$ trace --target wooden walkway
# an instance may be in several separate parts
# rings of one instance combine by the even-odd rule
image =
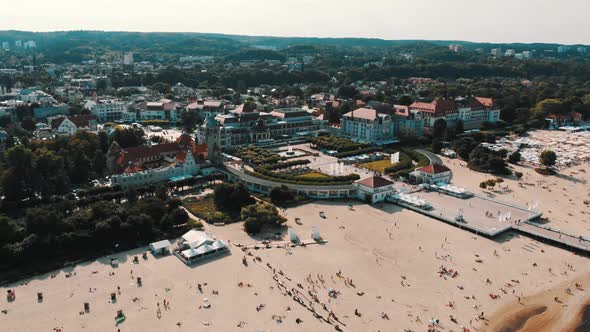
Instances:
[[[573,251],[586,254],[590,254],[590,239],[575,236],[568,234],[546,227],[529,222],[528,222],[517,225],[513,225],[512,228],[525,235],[530,236],[543,242],[547,242]]]

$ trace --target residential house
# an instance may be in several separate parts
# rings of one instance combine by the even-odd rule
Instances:
[[[92,115],[76,115],[74,116],[66,116],[52,117],[48,118],[49,125],[54,132],[60,135],[71,135],[75,133],[80,130],[97,131],[97,125],[96,116]]]

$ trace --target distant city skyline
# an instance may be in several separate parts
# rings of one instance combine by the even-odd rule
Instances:
[[[505,43],[517,42],[532,43],[590,44],[590,21],[587,16],[590,5],[586,0],[568,0],[558,4],[549,0],[498,0],[485,2],[469,0],[416,0],[412,2],[396,0],[368,0],[352,3],[334,0],[283,0],[279,1],[257,0],[217,0],[213,1],[171,0],[166,2],[151,0],[102,0],[92,5],[85,1],[67,0],[40,1],[36,0],[19,0],[7,5],[0,21],[0,30],[51,31],[74,30],[138,31],[147,32],[196,32],[264,36],[299,37],[344,37],[377,38],[393,40],[410,39],[439,40],[456,40],[478,42]]]

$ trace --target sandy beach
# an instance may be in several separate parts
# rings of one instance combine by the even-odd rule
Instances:
[[[235,244],[252,245],[258,242],[243,232],[241,223],[219,227],[206,226],[216,237],[231,243],[231,254],[217,257],[189,268],[174,256],[140,258],[146,247],[115,255],[120,261],[119,268],[111,268],[108,257],[43,275],[0,289],[4,295],[9,288],[16,291],[16,301],[0,300],[0,322],[3,331],[53,331],[56,327],[66,331],[189,331],[195,330],[226,331],[332,331],[337,324],[343,331],[398,331],[404,329],[427,331],[430,320],[438,318],[437,331],[506,331],[496,323],[522,308],[528,310],[517,317],[558,315],[561,326],[572,326],[588,297],[586,289],[573,286],[577,281],[590,288],[589,259],[511,232],[493,241],[390,204],[371,206],[357,202],[317,202],[285,210],[289,228],[294,228],[303,241],[311,238],[311,226],[316,226],[327,243],[302,247],[250,250],[251,257]],[[524,169],[525,177],[519,182],[535,184],[521,187],[514,180],[507,180],[493,194],[501,199],[523,204],[530,200],[540,200],[552,226],[586,236],[590,235],[589,210],[581,201],[588,193],[587,185],[556,177],[542,177],[530,169]],[[444,160],[455,171],[454,184],[479,193],[478,184],[489,175],[469,171],[456,160]],[[115,327],[116,310],[123,310],[127,320]],[[565,173],[588,180],[588,174],[580,172],[581,166]],[[109,301],[112,292],[118,293],[116,304]],[[531,320],[522,327],[528,332],[535,321]],[[298,294],[304,305],[294,301],[292,294]],[[84,312],[83,302],[90,303],[90,312]],[[43,292],[44,300],[38,303],[37,292]],[[556,326],[541,331],[563,331]],[[131,262],[134,255],[139,255],[139,264]],[[569,285],[573,295],[562,294]],[[136,277],[142,277],[142,286],[138,287]],[[558,308],[554,295],[563,301]],[[293,221],[296,217],[301,219],[301,226]],[[317,317],[308,308],[311,304]]]

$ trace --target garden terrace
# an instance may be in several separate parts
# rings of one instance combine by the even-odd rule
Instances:
[[[375,161],[359,164],[359,167],[366,168],[386,174],[387,174],[393,177],[406,176],[416,168],[429,165],[430,162],[427,157],[413,150],[405,150],[399,151],[400,157],[399,162],[391,166],[389,159]],[[397,151],[387,151],[390,153],[396,153]]]
[[[351,174],[343,176],[330,176],[326,175],[322,177],[317,176],[301,177],[301,175],[281,174],[270,171],[262,167],[257,167],[254,172],[244,170],[244,173],[256,177],[270,181],[285,183],[305,185],[315,185],[319,186],[324,185],[343,185],[350,184],[360,178],[358,174]]]
[[[306,159],[301,159],[299,160],[295,160],[283,162],[261,166],[261,168],[263,168],[271,171],[281,169],[290,169],[294,167],[306,165],[310,163],[310,161]]]
[[[335,136],[322,136],[318,137],[314,137],[308,138],[308,142],[312,145],[312,147],[321,149],[334,150],[338,152],[345,152],[350,151],[357,150],[369,147],[369,144],[357,143],[352,141],[348,139]]]
[[[268,149],[263,148],[251,145],[246,147],[239,147],[229,153],[240,158],[245,162],[251,165],[258,166],[268,164],[276,164],[280,161],[284,159],[276,153]]]
[[[378,147],[365,147],[367,148],[362,148],[355,150],[340,152],[335,154],[334,157],[339,158],[344,158],[358,155],[365,154],[382,151],[382,148]]]

